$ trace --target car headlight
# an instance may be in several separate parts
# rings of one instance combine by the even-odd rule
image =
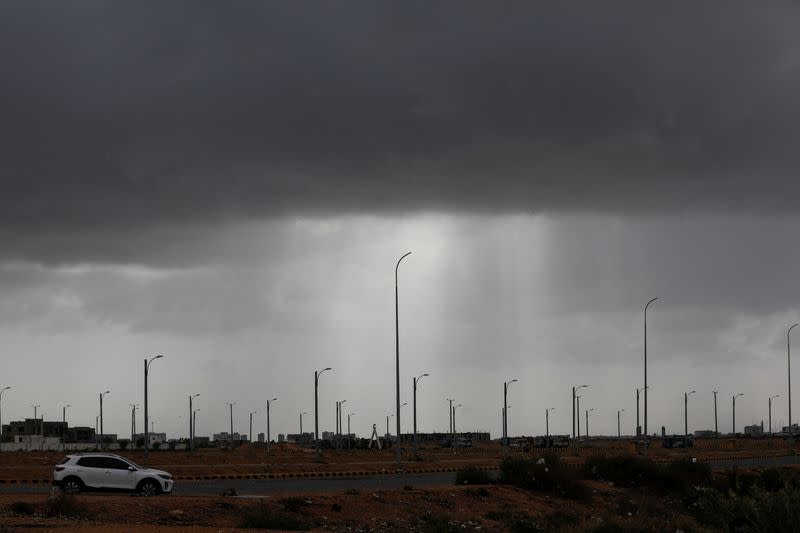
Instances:
[[[157,476],[165,480],[172,480],[172,476],[167,474],[160,474]]]

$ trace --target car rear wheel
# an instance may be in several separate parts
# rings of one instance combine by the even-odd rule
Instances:
[[[63,481],[61,485],[62,491],[66,494],[77,494],[83,490],[83,485],[80,479],[75,477],[69,477]]]
[[[160,493],[160,487],[157,482],[151,479],[148,479],[141,481],[138,487],[138,493],[143,496],[154,496]]]

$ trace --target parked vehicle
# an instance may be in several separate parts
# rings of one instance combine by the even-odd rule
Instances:
[[[86,453],[67,456],[54,467],[53,484],[59,487],[67,494],[74,494],[84,491],[122,491],[139,493],[144,496],[152,496],[163,493],[172,493],[174,486],[174,479],[168,472],[142,467],[127,459],[113,454],[99,453]]]

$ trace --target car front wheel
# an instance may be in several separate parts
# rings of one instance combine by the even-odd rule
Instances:
[[[147,479],[139,483],[138,489],[138,493],[143,496],[154,496],[160,493],[160,487],[155,481],[150,479]]]
[[[81,491],[83,487],[82,483],[79,478],[71,477],[64,480],[61,485],[62,491],[66,494],[77,494]]]

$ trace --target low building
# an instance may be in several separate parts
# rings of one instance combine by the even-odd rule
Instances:
[[[150,432],[148,435],[149,441],[149,445],[152,445],[156,443],[161,444],[167,442],[167,438],[166,433],[161,433]],[[144,442],[145,437],[144,433],[133,434],[133,439],[134,447],[139,441]]]
[[[752,425],[744,427],[744,435],[752,437],[760,437],[764,435],[763,420],[761,425]]]

